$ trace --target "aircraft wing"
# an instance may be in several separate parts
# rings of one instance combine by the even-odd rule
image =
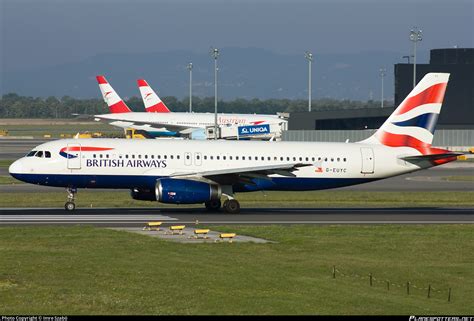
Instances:
[[[194,127],[187,125],[172,125],[165,122],[154,121],[152,122],[132,120],[125,117],[122,117],[118,114],[114,114],[114,117],[112,118],[101,115],[95,115],[94,118],[99,121],[109,123],[117,121],[128,123],[132,126],[134,125],[139,126],[146,126],[154,128],[165,128],[169,131],[180,132],[186,134],[189,129],[194,129],[200,127]]]
[[[168,177],[175,178],[194,180],[208,182],[213,182],[226,185],[231,185],[237,183],[242,183],[254,185],[255,183],[251,180],[255,178],[271,180],[269,175],[276,174],[289,177],[294,177],[296,176],[292,173],[301,167],[310,166],[314,164],[296,163],[289,163],[285,164],[271,165],[239,168],[190,172],[181,172],[173,173]]]

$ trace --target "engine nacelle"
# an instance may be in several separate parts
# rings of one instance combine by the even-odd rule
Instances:
[[[175,179],[165,178],[157,180],[156,189],[156,198],[159,202],[177,204],[192,204],[203,203],[212,200],[218,200],[221,196],[221,189],[219,185],[215,184],[211,184],[204,182],[182,179]]]
[[[141,189],[135,188],[130,190],[130,194],[132,198],[136,200],[149,201],[156,201],[157,199],[155,189]]]

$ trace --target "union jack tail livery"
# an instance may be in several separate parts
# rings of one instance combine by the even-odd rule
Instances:
[[[107,81],[105,77],[101,75],[96,76],[99,86],[101,92],[104,100],[107,104],[111,113],[122,113],[133,112],[125,103]]]
[[[422,155],[434,154],[438,154],[439,150],[431,148],[435,127],[442,105],[449,78],[449,73],[428,73],[417,85],[373,136],[362,142],[364,143],[375,144],[381,144],[392,147],[411,147],[417,149]]]
[[[155,92],[148,84],[144,79],[139,79],[137,81],[142,98],[147,112],[151,112],[166,113],[170,112],[166,105],[162,101]]]

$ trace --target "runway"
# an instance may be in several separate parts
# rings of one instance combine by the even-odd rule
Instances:
[[[64,209],[52,208],[14,208],[10,209],[2,208],[0,212],[0,226],[17,225],[75,225],[79,224],[106,227],[139,227],[150,221],[161,221],[165,224],[196,224],[197,220],[200,225],[259,224],[470,224],[474,223],[474,208],[262,208],[242,209],[242,213],[233,215],[221,212],[217,213],[210,213],[200,208],[192,209],[171,209],[123,208],[78,209],[72,214],[65,214]]]

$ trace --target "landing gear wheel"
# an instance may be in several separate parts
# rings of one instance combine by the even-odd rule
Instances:
[[[226,212],[230,214],[236,214],[240,212],[240,205],[238,201],[234,199],[230,199],[226,201],[225,200],[224,207]]]
[[[74,204],[75,198],[75,194],[77,193],[77,189],[73,187],[68,187],[67,189],[66,187],[67,194],[68,192],[67,202],[66,202],[64,207],[66,211],[74,211],[75,209],[75,202]]]
[[[66,202],[65,205],[65,210],[70,211],[76,210],[75,209],[75,203],[73,202]]]
[[[206,209],[210,211],[216,211],[220,209],[221,207],[221,201],[219,200],[213,200],[205,202]]]

